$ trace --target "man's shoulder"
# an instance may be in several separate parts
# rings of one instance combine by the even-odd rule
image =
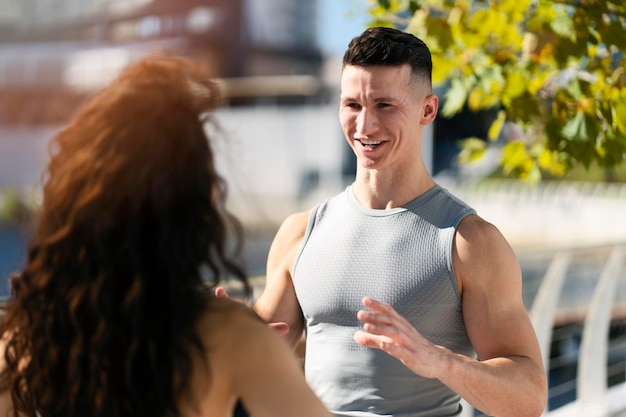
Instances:
[[[462,220],[469,215],[476,213],[475,209],[443,187],[437,184],[412,202],[406,206],[410,211],[417,213],[420,217],[441,228],[457,227]]]
[[[284,255],[291,248],[299,244],[304,237],[311,213],[310,208],[309,210],[297,212],[291,214],[284,219],[274,238],[272,245],[275,249],[280,251],[280,253]]]
[[[473,252],[490,253],[494,255],[500,254],[504,251],[512,251],[508,243],[505,238],[496,226],[478,215],[474,214],[465,217],[460,223],[457,228],[456,245],[457,250],[464,252]]]
[[[293,213],[286,217],[281,226],[279,231],[286,232],[292,232],[297,231],[303,233],[305,229],[311,215],[312,209],[307,210]]]

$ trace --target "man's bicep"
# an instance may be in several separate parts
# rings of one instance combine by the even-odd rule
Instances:
[[[293,214],[285,220],[276,235],[270,249],[267,264],[265,288],[255,303],[254,309],[263,319],[269,322],[285,322],[290,326],[289,337],[290,341],[295,344],[300,337],[303,330],[303,322],[302,313],[294,290],[291,274],[296,255],[300,247],[309,216],[308,212]]]
[[[307,225],[310,214],[310,211],[293,214],[286,218],[281,225],[274,238],[270,247],[267,263],[267,280],[273,279],[273,273],[287,271],[290,275],[296,255],[299,249],[306,230]]]
[[[470,340],[479,359],[484,360],[499,357],[527,357],[540,360],[535,333],[527,314],[524,308],[514,301],[505,306],[502,299],[497,301],[487,298],[483,303],[467,300],[463,302],[466,326]]]
[[[468,334],[476,352],[481,360],[505,356],[526,356],[533,357],[538,354],[536,338],[522,300],[522,281],[521,270],[515,254],[499,231],[493,225],[479,221],[464,231],[465,235],[459,239],[460,250],[459,267],[463,282],[463,310]]]
[[[257,300],[254,305],[254,309],[261,318],[269,323],[282,322],[287,323],[289,327],[288,339],[292,345],[296,343],[303,329],[303,323],[302,314],[292,285],[285,279],[272,279],[267,282],[264,290]]]

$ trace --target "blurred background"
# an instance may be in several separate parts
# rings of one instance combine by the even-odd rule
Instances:
[[[250,233],[267,241],[285,216],[299,207],[324,183],[333,183],[332,192],[336,189],[343,175],[355,168],[343,142],[336,115],[337,90],[340,56],[350,39],[364,29],[367,16],[364,6],[354,1],[224,0],[0,0],[0,277],[19,267],[23,257],[24,224],[37,201],[40,175],[47,161],[47,141],[71,116],[78,106],[112,79],[123,66],[145,55],[156,52],[167,52],[203,61],[222,85],[226,100],[217,117],[225,133],[214,141],[220,151],[219,166],[230,186],[230,206],[242,219]],[[251,251],[264,258],[267,247],[267,242],[249,245]],[[254,274],[264,270],[264,262],[256,260],[249,265]],[[6,294],[6,286],[0,284],[0,295]]]
[[[215,140],[219,166],[229,186],[229,207],[243,221],[248,238],[245,257],[249,273],[263,277],[268,246],[281,221],[293,211],[304,210],[342,190],[352,179],[357,164],[340,131],[337,113],[341,56],[350,39],[360,33],[370,22],[366,0],[0,0],[0,298],[8,295],[7,277],[23,265],[30,219],[37,206],[41,172],[47,161],[47,141],[85,99],[108,83],[123,66],[149,53],[164,51],[204,61],[222,85],[226,103],[216,114],[223,131]],[[524,299],[530,311],[555,259],[560,263],[564,284],[554,308],[549,343],[551,382],[550,410],[574,401],[581,390],[576,381],[578,357],[594,291],[602,275],[614,276],[607,320],[603,322],[610,334],[608,353],[601,358],[607,365],[606,381],[610,387],[624,382],[626,355],[626,269],[622,258],[609,262],[615,251],[622,253],[626,244],[626,176],[623,170],[573,170],[567,177],[532,183],[494,176],[500,157],[498,140],[493,143],[480,161],[470,164],[458,164],[459,139],[470,136],[485,137],[494,114],[465,111],[449,118],[441,116],[427,131],[423,149],[427,166],[436,180],[475,207],[480,215],[498,226],[518,254],[524,273]],[[503,140],[516,134],[515,128],[503,129]]]

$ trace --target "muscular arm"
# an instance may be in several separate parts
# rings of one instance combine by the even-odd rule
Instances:
[[[364,300],[364,304],[374,311],[359,311],[359,319],[365,322],[364,332],[357,332],[354,339],[365,346],[379,348],[396,357],[416,373],[425,377],[438,379],[474,406],[487,414],[502,417],[536,417],[541,415],[545,408],[547,393],[547,384],[541,356],[535,334],[522,302],[521,292],[522,280],[519,264],[511,248],[497,229],[477,216],[473,215],[463,220],[457,231],[454,253],[454,266],[462,296],[462,305],[467,331],[478,357],[478,361],[429,342],[389,306],[371,299]]]
[[[291,273],[306,227],[311,212],[307,211],[291,215],[282,224],[273,241],[268,255],[266,281],[264,290],[255,303],[254,308],[258,315],[268,322],[286,322],[289,326],[289,331],[285,338],[292,346],[296,346],[301,339],[304,328],[303,316],[293,286]]]
[[[547,396],[547,384],[540,351],[534,331],[522,301],[522,277],[519,264],[513,251],[497,229],[477,216],[470,216],[460,224],[455,243],[454,263],[462,294],[464,315],[468,334],[478,356],[479,362],[458,358],[450,363],[451,374],[441,380],[464,397],[468,402],[490,415],[507,416],[540,416],[544,410]]]

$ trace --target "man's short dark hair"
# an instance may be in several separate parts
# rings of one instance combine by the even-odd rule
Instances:
[[[373,27],[367,29],[360,35],[352,39],[343,57],[343,68],[347,65],[362,66],[378,65],[399,66],[406,64],[410,65],[414,76],[427,80],[431,85],[432,64],[431,55],[427,46],[422,40],[411,34],[397,29],[385,27]]]

